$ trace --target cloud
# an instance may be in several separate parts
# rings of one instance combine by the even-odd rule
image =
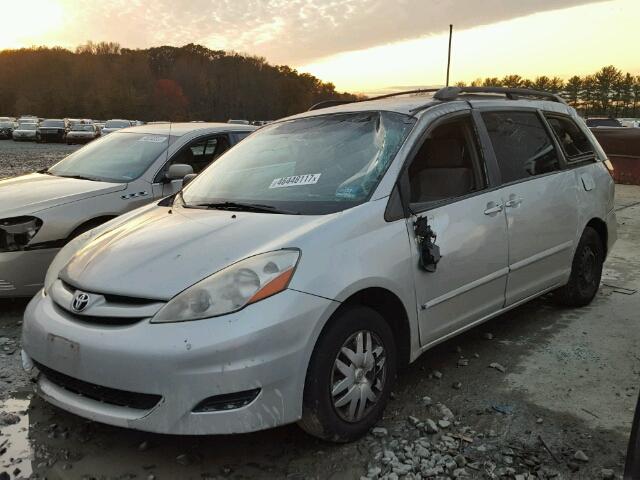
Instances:
[[[56,39],[60,44],[73,45],[89,40],[119,42],[122,46],[140,48],[161,44],[182,45],[189,43],[200,43],[215,49],[234,50],[266,57],[271,63],[297,65],[302,65],[333,54],[442,33],[453,23],[458,30],[515,18],[538,12],[566,8],[598,0],[318,0],[157,0],[151,2],[140,0],[116,0],[80,3],[74,0],[58,0],[66,3],[67,18],[66,27]]]

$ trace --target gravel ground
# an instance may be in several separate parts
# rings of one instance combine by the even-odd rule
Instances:
[[[76,150],[81,147],[79,145],[69,145],[58,143],[39,144],[34,142],[16,142],[12,140],[0,140],[0,179],[24,174],[33,172],[43,168],[47,168]]]
[[[640,187],[619,186],[617,193],[619,240],[608,259],[601,289],[591,306],[575,310],[559,309],[546,298],[538,299],[490,321],[432,349],[402,372],[383,420],[365,439],[346,445],[328,444],[304,435],[295,425],[252,434],[229,436],[176,437],[125,430],[88,421],[49,405],[33,395],[30,379],[20,368],[20,324],[26,301],[0,301],[0,479],[26,478],[71,479],[167,479],[260,478],[317,479],[401,478],[564,479],[620,478],[640,379],[640,333],[636,321],[640,302],[640,249]],[[7,164],[5,147],[29,150],[21,158],[40,157],[39,169],[70,151],[66,146],[0,143],[0,163]]]

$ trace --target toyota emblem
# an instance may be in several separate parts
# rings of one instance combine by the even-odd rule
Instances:
[[[89,294],[83,292],[77,291],[74,295],[71,305],[72,309],[76,312],[80,312],[84,310],[88,306],[90,299]]]

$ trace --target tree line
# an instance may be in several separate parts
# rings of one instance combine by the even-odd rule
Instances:
[[[582,76],[573,76],[566,80],[557,77],[539,76],[532,80],[524,78],[518,75],[508,75],[502,78],[494,77],[480,78],[471,82],[470,86],[489,86],[520,87],[548,91],[561,95],[572,106],[585,116],[603,115],[617,117],[640,117],[640,76],[635,76],[629,73],[625,73],[611,65],[602,68],[593,74]],[[458,82],[458,86],[469,85],[465,82]]]
[[[333,84],[324,82],[309,74],[299,72],[287,66],[272,66],[264,58],[217,50],[212,50],[200,45],[191,44],[181,47],[164,46],[145,49],[126,49],[112,42],[88,43],[72,51],[57,47],[52,48],[42,47],[0,51],[0,116],[30,114],[51,118],[90,118],[97,119],[124,118],[148,121],[155,120],[185,121],[190,120],[225,121],[231,118],[266,120],[279,118],[303,111],[319,101],[356,99],[354,95],[337,92]]]

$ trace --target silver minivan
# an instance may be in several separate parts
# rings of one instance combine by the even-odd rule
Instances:
[[[448,88],[317,108],[267,125],[227,152],[176,195],[129,213],[75,239],[53,260],[42,291],[28,304],[23,325],[23,366],[38,375],[38,391],[46,400],[66,410],[100,422],[147,431],[176,434],[223,434],[255,431],[297,421],[308,433],[333,441],[349,441],[366,433],[380,418],[399,369],[436,344],[549,291],[564,306],[588,305],[598,290],[604,258],[616,240],[614,186],[605,154],[574,110],[556,96],[542,92],[508,89]]]

